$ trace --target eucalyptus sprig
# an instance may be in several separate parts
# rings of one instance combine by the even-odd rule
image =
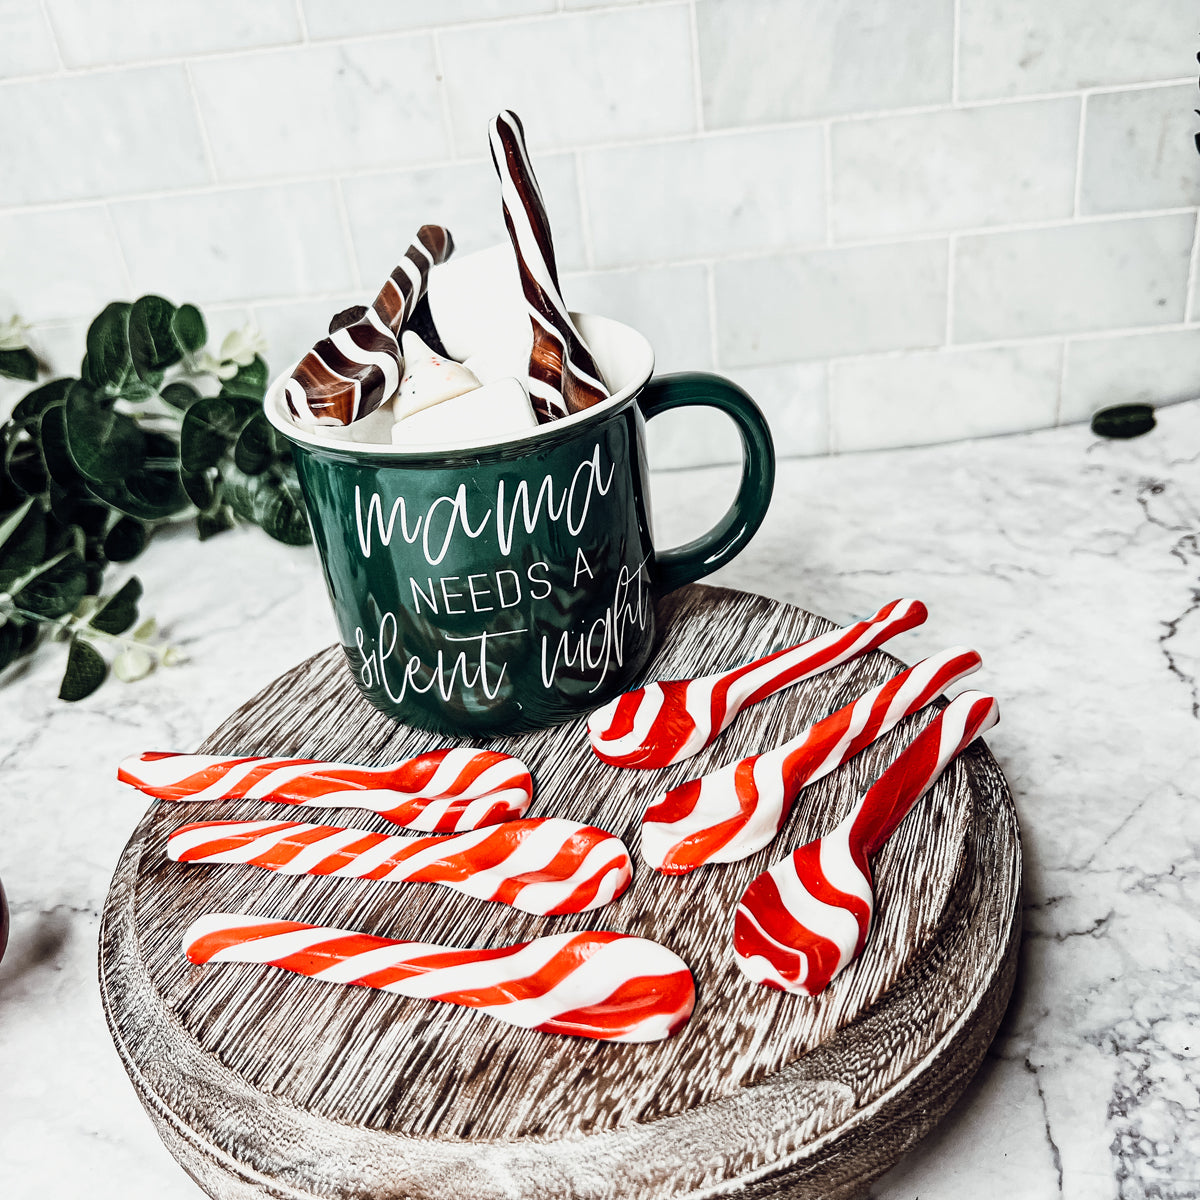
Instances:
[[[79,377],[55,379],[25,394],[0,430],[0,671],[50,637],[68,641],[69,651],[60,697],[71,701],[91,694],[107,677],[111,650],[113,674],[128,681],[183,659],[180,651],[158,640],[153,620],[137,622],[142,586],[135,576],[110,595],[101,594],[107,566],[133,560],[144,550],[153,530],[166,522],[193,520],[201,541],[243,522],[257,524],[278,541],[298,545],[311,540],[290,454],[261,411],[269,371],[255,339],[244,334],[228,337],[217,355],[206,351],[207,327],[199,308],[147,294],[136,301],[110,303],[90,325]],[[36,380],[39,365],[17,320],[0,325],[0,375]]]

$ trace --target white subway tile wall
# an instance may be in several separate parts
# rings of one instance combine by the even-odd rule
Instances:
[[[1099,407],[1129,400],[1168,403],[1200,394],[1200,286],[1196,233],[1200,198],[1194,4],[1187,0],[480,0],[261,0],[253,5],[226,0],[0,0],[0,320],[15,312],[33,324],[34,344],[59,373],[76,370],[87,320],[109,300],[154,291],[205,305],[215,342],[233,324],[253,319],[267,334],[273,368],[294,362],[339,308],[369,299],[422,222],[444,222],[464,254],[505,237],[485,125],[505,105],[522,114],[550,214],[568,303],[628,320],[652,338],[659,370],[717,370],[747,389],[767,412],[781,455],[814,455],[989,435],[1086,419]],[[649,437],[656,464],[677,467],[738,457],[728,422],[716,414],[654,421]]]

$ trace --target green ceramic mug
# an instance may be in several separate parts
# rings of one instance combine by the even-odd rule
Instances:
[[[741,388],[713,374],[685,373],[654,378],[652,347],[637,331],[605,317],[579,315],[581,329],[614,394],[607,401],[539,429],[467,448],[409,450],[345,440],[354,430],[314,431],[294,425],[284,405],[282,377],[267,392],[265,410],[273,425],[290,441],[341,638],[356,681],[372,704],[395,719],[419,728],[458,735],[509,733],[545,727],[585,714],[639,682],[654,642],[654,597],[709,574],[744,549],[765,516],[774,483],[774,453],[769,429],[757,406]],[[742,479],[730,509],[712,530],[681,548],[656,550],[651,531],[644,421],[669,409],[694,405],[714,406],[732,417],[743,444]]]

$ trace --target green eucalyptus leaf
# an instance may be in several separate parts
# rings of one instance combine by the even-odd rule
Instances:
[[[60,699],[68,701],[78,701],[92,694],[104,682],[108,668],[103,658],[94,647],[80,638],[75,638],[71,642],[66,669],[58,694]]]
[[[24,622],[14,618],[10,618],[6,620],[0,619],[0,671],[5,668],[32,648],[38,637],[38,625],[31,622]]]
[[[132,306],[126,302],[113,302],[108,305],[92,323],[87,332],[87,374],[96,386],[107,388],[114,392],[119,391],[133,369],[130,353],[129,336],[129,317]]]
[[[138,614],[138,603],[143,593],[142,585],[137,577],[132,577],[113,595],[103,602],[88,621],[89,626],[106,633],[116,635],[122,634],[136,623]]]
[[[14,423],[22,424],[34,421],[48,408],[63,401],[75,380],[68,378],[60,378],[52,381],[27,393],[18,403],[12,412],[11,419]]]
[[[118,394],[118,398],[133,403],[140,403],[157,396],[163,379],[163,372],[148,372],[144,379],[134,374],[129,375]]]
[[[183,489],[178,468],[165,460],[160,463],[152,463],[149,459],[146,465],[120,481],[104,483],[92,482],[89,486],[97,496],[124,514],[146,522],[166,519],[188,507],[188,498]]]
[[[132,418],[117,411],[111,403],[102,402],[88,386],[80,382],[71,388],[64,405],[68,449],[75,465],[83,476],[94,482],[106,483],[123,479],[142,465],[146,457],[146,442],[143,432]]]
[[[44,619],[54,619],[72,611],[87,592],[87,569],[82,557],[74,550],[68,550],[52,558],[22,584],[13,596],[13,602],[18,609]]]
[[[111,510],[107,505],[84,492],[70,492],[54,482],[50,489],[50,511],[57,520],[64,525],[76,525],[90,538],[101,539],[110,520]]]
[[[183,353],[194,354],[203,348],[207,340],[207,330],[203,316],[198,308],[191,304],[183,304],[171,316],[171,332],[176,344]]]
[[[45,514],[31,497],[19,508],[8,515],[0,525],[0,591],[6,591],[13,582],[23,576],[44,559],[47,535]]]
[[[223,492],[234,512],[243,519],[258,525],[273,538],[288,545],[309,545],[311,536],[303,500],[293,473],[281,470],[250,477],[233,467],[223,472]]]
[[[232,512],[227,505],[219,505],[214,510],[198,514],[196,521],[198,537],[200,541],[205,541],[212,537],[236,527],[236,522]]]
[[[1117,439],[1128,439],[1140,436],[1155,428],[1156,420],[1153,407],[1149,404],[1131,403],[1101,409],[1092,416],[1090,427],[1092,432],[1098,436]]]
[[[0,374],[11,378],[32,381],[37,379],[39,368],[39,363],[35,354],[27,347],[8,350],[0,350]]]
[[[256,355],[253,361],[245,366],[241,366],[232,378],[223,382],[221,394],[225,396],[236,396],[256,401],[260,404],[264,398],[268,379],[268,368],[264,360]]]
[[[237,437],[242,426],[257,409],[248,401],[242,398],[221,395],[202,399],[189,408],[182,422],[179,453],[183,472],[198,472],[216,466]]]
[[[55,405],[44,412],[39,425],[41,448],[41,458],[44,465],[44,472],[58,485],[72,494],[86,495],[89,490],[86,479],[80,474],[69,451],[67,437],[65,410],[63,405]]]
[[[202,472],[181,472],[181,480],[184,490],[192,504],[201,511],[206,511],[213,505],[215,497],[215,485],[217,478],[215,470],[210,469]]]
[[[258,475],[267,469],[278,455],[279,449],[275,431],[261,409],[253,415],[242,429],[234,448],[234,462],[238,469],[249,475]]]
[[[172,332],[172,324],[176,309],[171,302],[160,296],[149,294],[141,297],[132,305],[128,320],[128,337],[131,360],[140,379],[157,387],[165,369],[180,361],[182,352]]]
[[[167,404],[181,411],[186,411],[200,399],[200,394],[195,387],[185,381],[175,381],[162,388],[160,395]]]
[[[148,539],[148,530],[143,523],[129,516],[122,516],[112,527],[105,536],[103,544],[104,552],[109,561],[119,563],[127,562],[139,556],[144,549]]]
[[[21,437],[14,431],[10,431],[12,435],[6,440],[3,459],[6,493],[11,490],[22,496],[42,496],[46,494],[50,481],[38,444],[32,437]]]

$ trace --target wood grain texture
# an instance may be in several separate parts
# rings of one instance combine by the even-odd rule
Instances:
[[[635,854],[641,815],[651,795],[753,751],[769,748],[896,673],[897,661],[879,650],[747,709],[708,751],[659,773],[624,771],[601,764],[588,749],[583,723],[486,743],[524,758],[536,778],[532,815],[559,815],[596,824],[623,836],[635,856],[635,882],[620,900],[592,913],[542,919],[423,885],[380,887],[368,881],[286,877],[236,866],[183,866],[164,859],[165,836],[190,820],[287,815],[258,801],[152,806],[129,841],[106,905],[101,945],[101,986],[113,1037],[140,1096],[174,1154],[212,1196],[511,1197],[851,1196],[928,1130],[966,1084],[993,1036],[1012,988],[1021,862],[1015,814],[1003,776],[978,742],[950,767],[876,859],[877,923],[865,953],[815,1001],[750,986],[734,965],[728,936],[736,900],[755,873],[832,825],[924,722],[911,717],[855,760],[804,792],[775,843],[742,862],[668,879],[645,869]],[[492,945],[575,928],[607,928],[658,939],[690,963],[698,985],[697,1011],[681,1035],[651,1046],[618,1046],[517,1030],[463,1010],[360,989],[330,986],[255,965],[190,966],[180,955],[180,935],[193,918],[216,909],[263,914],[445,944]],[[377,764],[433,747],[429,735],[395,725],[360,698],[335,647],[284,675],[225,722],[200,748],[207,753],[301,755]],[[721,669],[829,629],[829,621],[761,597],[694,585],[659,602],[660,645],[647,677],[687,677]],[[392,832],[384,819],[345,809],[345,824]]]

